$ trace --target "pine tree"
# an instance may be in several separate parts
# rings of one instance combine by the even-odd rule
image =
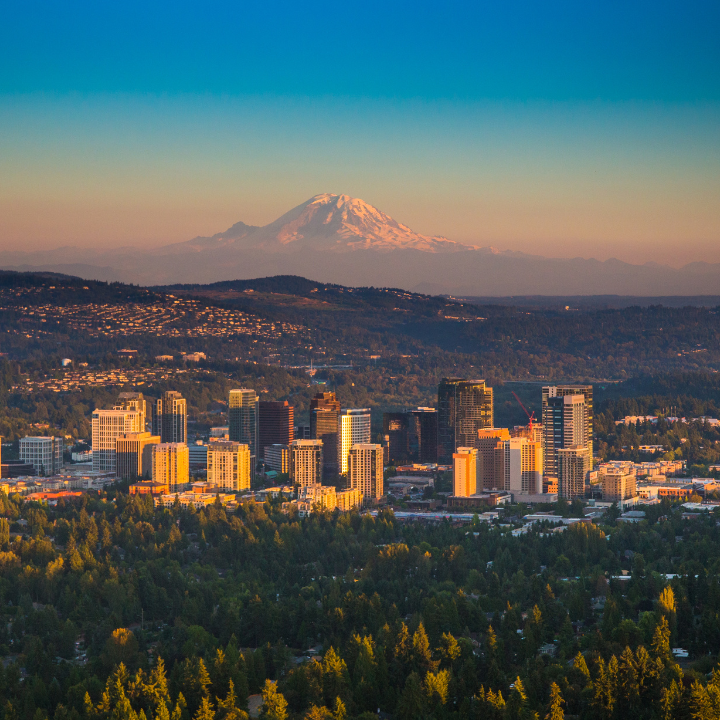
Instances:
[[[412,638],[412,659],[413,669],[421,675],[424,675],[427,671],[434,670],[434,664],[431,657],[429,640],[424,627],[421,622]]]
[[[262,691],[263,702],[262,711],[260,717],[266,720],[286,720],[288,716],[288,705],[284,696],[278,691],[276,682],[267,679],[264,684]]]
[[[427,706],[422,686],[419,675],[413,671],[408,677],[398,703],[396,710],[396,714],[399,720],[420,720],[427,716]]]
[[[215,716],[215,713],[212,707],[212,705],[207,697],[203,697],[199,708],[193,719],[194,720],[214,720]]]
[[[565,716],[562,707],[564,701],[561,694],[560,688],[556,682],[552,682],[550,690],[550,701],[548,711],[545,716],[545,720],[563,720]]]
[[[660,659],[665,660],[670,658],[670,637],[671,633],[667,618],[663,614],[659,622],[654,631],[652,643],[652,649],[655,656]]]
[[[333,720],[347,720],[347,711],[345,705],[339,696],[335,701],[334,709],[333,714]]]

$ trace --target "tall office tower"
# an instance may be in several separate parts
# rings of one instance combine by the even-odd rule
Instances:
[[[337,453],[338,443],[339,416],[341,407],[334,392],[317,393],[310,403],[310,439],[323,440],[324,466],[323,472],[326,478],[332,477],[338,474],[339,470]]]
[[[63,439],[59,437],[26,437],[19,440],[19,458],[21,462],[32,465],[38,476],[51,476],[57,474],[63,466]]]
[[[349,487],[360,491],[365,502],[370,502],[381,499],[384,493],[383,456],[383,448],[380,444],[358,443],[351,447],[348,460],[348,467]]]
[[[503,489],[516,495],[533,495],[542,493],[543,463],[542,446],[540,442],[532,442],[525,438],[512,438],[499,441],[496,453],[496,467],[501,466],[504,485]]]
[[[247,444],[228,441],[218,441],[207,444],[207,481],[219,488],[232,491],[249,490],[251,483],[251,460],[250,449]]]
[[[371,412],[369,408],[363,409],[351,409],[341,410],[339,417],[338,438],[337,442],[339,473],[345,475],[349,470],[348,460],[351,447],[356,444],[369,444],[371,440]]]
[[[443,378],[438,389],[438,462],[442,464],[452,463],[454,451],[459,447],[475,447],[478,430],[493,427],[493,388],[487,387],[484,380],[468,380],[456,378]]]
[[[542,416],[545,475],[557,477],[557,471],[556,449],[562,447],[568,447],[575,444],[587,446],[590,460],[592,464],[593,450],[593,385],[560,385],[542,387]],[[584,427],[582,427],[583,421],[580,416],[567,418],[571,425],[565,430],[565,408],[560,409],[558,398],[563,398],[581,396],[584,402]],[[573,411],[581,412],[576,407]],[[576,405],[577,400],[570,403]]]
[[[116,441],[116,477],[124,479],[149,478],[152,470],[152,450],[153,446],[160,443],[160,437],[147,432],[138,432],[121,435]]]
[[[116,450],[117,440],[120,436],[130,433],[144,432],[145,428],[143,426],[144,419],[141,412],[128,410],[111,410],[95,409],[92,414],[92,467],[94,472],[101,472],[116,473]]]
[[[458,497],[467,497],[477,493],[477,460],[478,452],[476,448],[468,447],[458,447],[457,452],[453,454],[453,494]]]
[[[229,440],[249,445],[251,457],[251,478],[254,478],[258,457],[258,449],[259,443],[258,430],[259,402],[257,394],[251,389],[235,389],[230,391],[228,411],[229,419]]]
[[[275,471],[282,474],[290,474],[290,451],[288,445],[276,444],[265,446],[265,456],[264,458],[266,466]]]
[[[183,443],[160,443],[152,446],[152,481],[167,484],[172,492],[182,491],[184,485],[189,484],[189,450],[187,445]]]
[[[583,446],[587,448],[590,461],[592,458],[592,426],[591,411],[588,407],[586,400],[587,394],[573,394],[565,392],[559,395],[555,392],[558,388],[549,387],[543,389],[543,442],[545,475],[553,477],[558,477],[557,451],[561,448],[565,448],[573,446]]]
[[[410,452],[409,435],[410,415],[406,412],[385,412],[383,415],[383,435],[387,437],[389,459],[396,462],[400,462],[408,460],[411,456]]]
[[[312,439],[311,434],[311,430],[310,425],[296,425],[294,429],[294,439]]]
[[[570,499],[577,497],[585,497],[585,480],[587,473],[590,469],[590,461],[587,446],[571,446],[564,448],[559,448],[556,453],[558,488],[558,496]]]
[[[142,422],[142,432],[146,431],[147,413],[147,401],[142,393],[138,392],[121,392],[118,396],[114,409],[132,410],[141,412],[143,417]]]
[[[152,435],[161,436],[161,443],[187,443],[187,403],[180,393],[173,391],[167,391],[153,404]]]
[[[409,437],[409,447],[411,457],[421,463],[438,463],[438,414],[436,409],[427,407],[419,407],[410,412],[410,417],[408,433]]]
[[[323,469],[323,441],[315,439],[310,440],[294,440],[290,446],[290,476],[293,484],[302,487],[321,484]]]
[[[294,407],[289,405],[288,401],[259,401],[259,429],[258,433],[259,439],[258,447],[261,457],[265,457],[265,448],[270,445],[276,444],[289,445],[294,439]]]
[[[477,465],[478,491],[486,491],[496,489],[504,489],[505,485],[503,468],[497,466],[496,459],[497,455],[496,449],[501,442],[510,439],[509,431],[504,428],[488,428],[478,430],[478,435],[475,445],[478,451]]]

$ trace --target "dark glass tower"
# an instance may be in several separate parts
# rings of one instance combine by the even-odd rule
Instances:
[[[338,441],[339,419],[341,407],[334,392],[317,393],[310,403],[310,433],[311,439],[323,440],[323,467],[324,478],[332,477],[339,472],[338,461]]]
[[[459,447],[475,447],[479,429],[493,427],[493,388],[487,387],[484,380],[469,380],[458,378],[443,378],[438,389],[438,463],[451,465],[454,451]]]
[[[175,391],[167,391],[153,404],[152,428],[152,434],[161,437],[160,443],[187,443],[187,401],[181,394]]]

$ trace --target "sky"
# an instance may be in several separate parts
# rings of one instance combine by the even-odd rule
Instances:
[[[698,260],[720,262],[720,9],[718,2],[423,2],[304,3],[294,2],[45,2],[8,0],[0,27],[0,249],[39,249],[66,246],[161,245],[221,231],[238,221],[263,225],[319,192],[345,193],[363,199],[421,233],[548,256],[582,256],[679,265]]]

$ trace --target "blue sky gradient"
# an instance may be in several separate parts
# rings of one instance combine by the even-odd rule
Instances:
[[[720,3],[703,2],[332,3],[6,2],[0,27],[0,247],[164,243],[215,232],[239,220],[263,224],[317,192],[345,192],[365,199],[421,232],[548,255],[619,256],[632,261],[659,260],[676,264],[695,259],[720,260]]]

